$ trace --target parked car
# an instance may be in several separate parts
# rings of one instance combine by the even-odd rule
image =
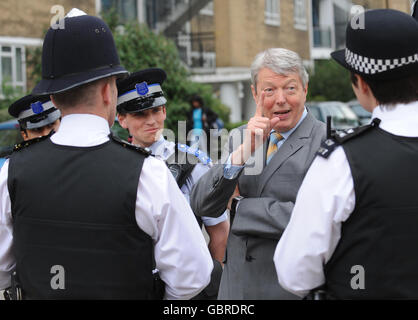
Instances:
[[[363,108],[360,103],[356,100],[353,100],[347,103],[348,105],[351,109],[358,117],[362,125],[367,124],[369,124],[371,121],[372,114]]]
[[[0,123],[0,169],[5,161],[5,157],[11,153],[15,144],[21,142],[22,138],[20,134],[19,127],[17,120],[11,120],[4,122]]]
[[[331,125],[333,129],[346,129],[356,127],[362,124],[359,119],[355,113],[349,108],[347,104],[337,101],[328,101],[326,102],[308,102],[306,105],[315,118],[325,123],[326,123],[327,116],[331,116],[332,120]]]

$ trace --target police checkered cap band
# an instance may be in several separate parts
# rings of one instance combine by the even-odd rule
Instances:
[[[355,53],[346,48],[345,51],[345,59],[348,65],[349,65],[358,72],[366,74],[374,74],[383,72],[404,66],[409,64],[418,62],[418,53],[407,57],[398,58],[394,59],[376,59],[363,56]]]
[[[55,105],[53,104],[51,100],[50,100],[43,103],[39,102],[40,101],[31,104],[29,109],[27,109],[21,112],[18,117],[18,120],[23,120],[26,118],[28,118],[39,114],[49,110],[53,108],[56,109]]]
[[[164,92],[159,84],[151,84],[153,85],[148,85],[148,90],[145,95],[140,94],[136,88],[123,94],[119,96],[117,101],[117,105],[127,102],[134,99],[141,98],[146,98],[150,96],[155,93],[162,92]],[[163,97],[165,101],[166,101],[164,97]]]

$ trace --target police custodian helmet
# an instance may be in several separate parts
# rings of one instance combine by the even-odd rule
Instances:
[[[50,99],[48,95],[42,96],[38,96],[28,95],[13,103],[8,110],[10,115],[18,119],[21,129],[36,129],[50,124],[54,122],[61,117],[61,113],[54,105]]]
[[[42,79],[32,91],[32,95],[56,94],[96,80],[114,75],[127,75],[128,73],[120,64],[120,60],[117,52],[112,34],[106,23],[98,17],[90,16],[86,14],[75,16],[70,13],[64,18],[63,28],[49,28],[43,43],[42,62]]]
[[[367,79],[376,80],[394,80],[418,73],[418,21],[409,15],[400,11],[388,9],[379,9],[364,12],[364,28],[355,28],[349,23],[346,30],[346,48],[331,53],[332,58],[347,69],[362,76]]]
[[[120,113],[133,113],[165,105],[167,101],[162,90],[161,86],[166,78],[166,74],[164,70],[157,68],[149,68],[133,73],[127,78],[117,82],[118,91],[117,110]]]

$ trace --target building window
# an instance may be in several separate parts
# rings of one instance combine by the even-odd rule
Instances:
[[[25,50],[24,46],[4,45],[0,45],[0,81],[1,85],[0,90],[2,90],[3,84],[11,85],[15,88],[20,89],[24,92],[26,91],[26,78],[25,69],[26,71],[24,55],[25,55]]]
[[[280,24],[280,0],[265,0],[265,24],[275,26],[279,26]]]
[[[306,0],[294,0],[294,25],[295,29],[303,30],[307,30],[307,5]]]
[[[137,0],[101,0],[101,6],[102,12],[108,12],[111,10],[115,11],[119,18],[119,23],[123,24],[129,21],[136,20],[138,19],[138,7]]]

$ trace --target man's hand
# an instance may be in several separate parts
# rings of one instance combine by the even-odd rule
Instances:
[[[225,258],[225,252],[230,226],[229,220],[228,219],[218,224],[213,226],[204,226],[207,232],[210,240],[209,239],[208,247],[212,257],[212,258],[216,259],[223,267],[224,256]]]
[[[229,209],[227,210],[231,210],[231,206],[233,198],[238,197],[236,196],[240,196],[239,188],[238,187],[238,183],[234,191],[234,192],[230,198],[228,202],[227,208]]]
[[[264,107],[265,93],[263,90],[259,96],[257,103],[255,114],[249,121],[245,130],[244,128],[244,140],[242,144],[232,153],[231,160],[231,165],[244,165],[247,160],[254,152],[258,148],[264,143],[269,135],[271,130],[280,120],[278,117],[271,119],[264,117]]]

